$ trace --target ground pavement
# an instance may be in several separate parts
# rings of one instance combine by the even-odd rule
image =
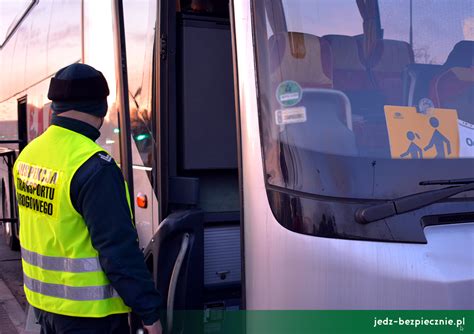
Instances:
[[[22,274],[20,252],[12,251],[6,246],[3,236],[3,229],[0,223],[0,334],[28,334],[39,333],[39,328],[35,325],[31,314],[27,320],[28,307],[23,290]]]

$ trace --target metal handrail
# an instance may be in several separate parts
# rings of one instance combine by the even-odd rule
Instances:
[[[0,144],[20,144],[26,142],[23,140],[0,140]]]
[[[7,178],[9,193],[8,193],[10,205],[9,218],[4,217],[0,218],[0,223],[12,223],[13,232],[18,238],[18,225],[19,221],[17,215],[17,209],[15,192],[14,188],[13,171],[12,171],[16,156],[16,151],[13,149],[0,149],[0,157],[3,157],[3,160],[7,167]],[[6,141],[0,141],[1,143]]]
[[[179,253],[178,253],[174,267],[172,273],[169,286],[167,304],[167,333],[171,334],[173,329],[174,305],[175,293],[179,275],[183,261],[187,251],[189,244],[189,234],[185,233],[183,237]]]
[[[0,223],[10,223],[8,222],[14,223],[18,222],[18,219],[16,218],[0,218]]]

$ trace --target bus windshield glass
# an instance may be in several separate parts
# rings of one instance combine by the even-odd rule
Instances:
[[[254,1],[254,15],[259,93],[259,107],[267,185],[314,195],[360,199],[383,199],[400,197],[424,190],[418,183],[424,180],[471,177],[474,166],[474,8],[472,0],[441,1],[421,0],[282,0],[278,1]]]

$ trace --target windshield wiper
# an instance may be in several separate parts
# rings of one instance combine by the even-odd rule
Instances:
[[[418,209],[427,206],[436,202],[467,191],[474,190],[474,179],[455,179],[453,180],[436,180],[420,182],[420,185],[437,185],[448,184],[461,186],[452,186],[440,189],[432,190],[419,193],[395,199],[368,207],[358,209],[355,213],[355,218],[358,223],[365,224],[404,213]]]
[[[435,180],[423,181],[418,184],[422,185],[458,185],[462,184],[473,183],[474,182],[474,178],[467,178],[463,179],[459,179],[443,180]]]

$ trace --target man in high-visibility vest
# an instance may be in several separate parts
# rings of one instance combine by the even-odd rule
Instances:
[[[52,102],[53,115],[50,127],[40,136],[27,145],[20,154],[14,166],[15,183],[19,209],[21,246],[25,293],[28,301],[34,308],[43,333],[129,333],[128,312],[132,310],[141,317],[145,328],[152,334],[162,333],[159,315],[161,298],[155,287],[138,245],[137,233],[132,221],[130,202],[125,182],[119,168],[110,155],[95,143],[108,108],[106,98],[109,93],[108,85],[102,73],[85,64],[73,64],[58,71],[50,83],[48,97]]]

